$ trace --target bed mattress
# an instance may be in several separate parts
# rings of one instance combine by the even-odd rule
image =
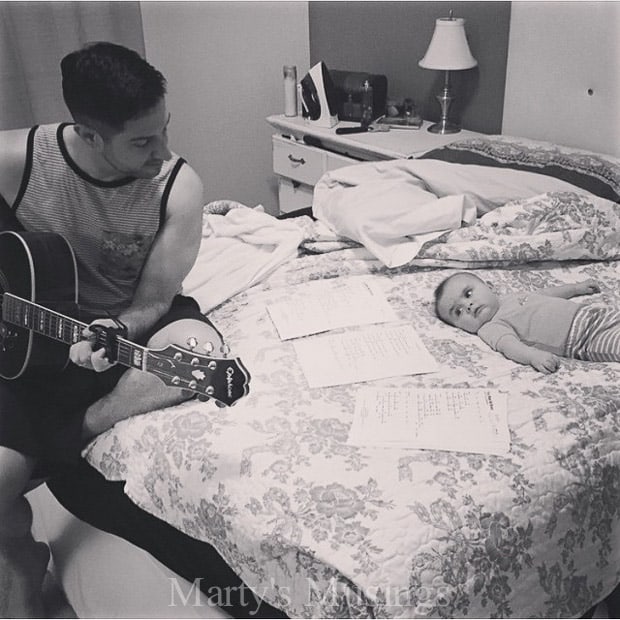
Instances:
[[[196,401],[126,420],[91,442],[83,457],[109,480],[124,481],[125,493],[137,506],[195,539],[209,543],[256,594],[292,617],[580,617],[620,583],[620,364],[563,360],[559,371],[547,376],[501,357],[476,337],[440,322],[433,312],[433,289],[454,269],[475,269],[500,295],[595,278],[602,291],[579,302],[620,308],[620,208],[617,203],[577,190],[518,198],[490,211],[475,224],[440,235],[422,246],[415,259],[398,268],[388,268],[364,247],[343,246],[323,252],[310,238],[304,254],[281,265],[265,278],[216,307],[209,315],[252,374],[251,393],[229,410]],[[369,277],[382,290],[401,323],[412,325],[439,365],[436,372],[387,378],[372,382],[377,387],[420,388],[487,388],[507,393],[511,451],[505,456],[448,451],[356,446],[348,442],[359,383],[310,389],[292,342],[281,340],[266,308],[297,293],[307,281]]]

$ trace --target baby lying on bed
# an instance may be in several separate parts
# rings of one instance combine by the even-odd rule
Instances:
[[[598,284],[592,280],[529,292],[510,294],[500,299],[479,276],[466,272],[459,272],[445,279],[435,290],[435,306],[438,317],[447,323],[471,333],[476,333],[492,348],[515,362],[526,364],[545,374],[555,372],[560,366],[559,356],[591,361],[620,361],[620,311],[578,304],[567,300],[572,297],[600,292]]]

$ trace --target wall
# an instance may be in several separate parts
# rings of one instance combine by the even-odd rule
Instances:
[[[81,47],[87,42],[106,40],[132,48],[140,53],[144,52],[139,2],[0,2],[0,130],[71,120],[62,95],[60,61],[67,54]]]
[[[146,58],[168,77],[168,104],[172,117],[170,126],[171,148],[186,158],[205,183],[205,201],[230,198],[251,206],[262,203],[269,212],[277,213],[277,182],[272,171],[271,141],[272,129],[265,121],[266,116],[283,111],[282,65],[295,64],[300,72],[309,68],[308,2],[141,2]]]
[[[620,95],[620,2],[514,2],[512,12],[503,129],[504,133],[549,141],[611,154],[620,157],[620,114],[617,109]]]
[[[309,2],[310,58],[313,63],[323,60],[329,68],[385,74],[388,79],[388,96],[396,98],[412,96],[421,109],[423,118],[436,121],[439,117],[440,109],[435,97],[443,87],[443,72],[420,69],[417,63],[424,56],[433,33],[436,18],[447,16],[450,9],[454,10],[454,16],[466,18],[465,27],[471,51],[478,62],[477,68],[452,74],[455,97],[451,118],[461,118],[462,124],[467,129],[489,133],[499,133],[501,129],[511,2],[365,2],[350,1],[346,2]]]
[[[392,97],[414,96],[426,118],[438,119],[439,107],[434,98],[442,86],[439,72],[424,70],[417,65],[431,39],[435,19],[453,8],[455,16],[464,17],[470,47],[480,66],[473,70],[454,73],[455,80],[456,112],[462,111],[462,124],[469,129],[491,133],[504,132],[566,143],[596,149],[600,147],[610,152],[620,147],[618,132],[618,40],[618,3],[588,2],[491,2],[300,2],[141,2],[146,53],[149,60],[165,73],[169,81],[169,104],[172,114],[171,145],[191,162],[205,182],[205,201],[228,197],[250,205],[261,203],[273,214],[277,208],[277,185],[272,171],[271,130],[264,117],[283,111],[282,64],[296,64],[300,78],[311,64],[323,59],[330,68],[386,73]]]

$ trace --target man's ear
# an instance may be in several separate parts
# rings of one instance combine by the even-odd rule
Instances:
[[[74,126],[74,130],[83,141],[95,150],[99,152],[103,149],[104,141],[100,133],[94,128],[92,126],[80,123],[76,123]]]

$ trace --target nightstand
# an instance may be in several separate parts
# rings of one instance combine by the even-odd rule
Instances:
[[[372,161],[402,158],[415,158],[430,150],[457,140],[484,135],[465,130],[455,134],[441,135],[428,132],[427,128],[432,123],[425,121],[420,129],[391,129],[387,132],[372,132],[344,135],[335,134],[336,127],[359,127],[359,123],[341,121],[331,129],[317,127],[302,117],[286,117],[282,115],[272,115],[265,120],[278,132],[272,136],[273,152],[273,169],[278,178],[279,209],[281,214],[312,205],[313,186],[325,172],[363,161]]]

